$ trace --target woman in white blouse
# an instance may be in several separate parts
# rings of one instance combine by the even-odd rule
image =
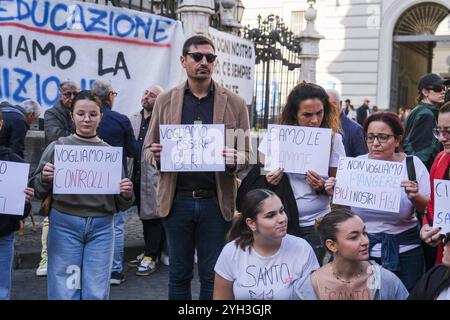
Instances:
[[[342,137],[339,133],[340,129],[339,111],[329,102],[329,97],[324,89],[316,84],[303,82],[294,87],[288,96],[286,104],[282,112],[279,124],[332,129],[332,134],[331,149],[329,153],[329,165],[328,176],[331,177],[336,177],[337,166],[340,156],[345,156],[345,150],[342,141]],[[328,177],[323,177],[311,170],[304,174],[287,173],[294,196],[293,202],[295,200],[298,210],[298,221],[300,228],[300,236],[309,242],[313,249],[317,257],[318,261],[322,264],[325,253],[325,249],[318,233],[314,228],[315,220],[322,217],[331,211],[329,197],[324,188],[325,181]],[[269,184],[275,186],[279,184],[284,173],[282,168],[270,172],[266,175],[266,179]],[[262,155],[267,154],[267,144],[265,138],[261,143],[259,150]],[[261,161],[264,161],[264,156],[261,156]],[[289,223],[296,223],[294,220]]]

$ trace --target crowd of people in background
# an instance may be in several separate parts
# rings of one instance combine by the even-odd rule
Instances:
[[[205,36],[193,36],[184,43],[180,59],[187,76],[187,81],[167,91],[156,84],[150,84],[142,94],[140,111],[129,118],[113,109],[117,94],[111,82],[96,80],[90,90],[81,90],[76,82],[68,80],[59,84],[59,102],[44,113],[45,149],[36,170],[30,174],[28,186],[24,191],[26,203],[23,216],[0,214],[0,299],[10,299],[15,230],[31,210],[30,201],[34,197],[42,201],[41,213],[46,216],[43,223],[41,260],[36,271],[36,276],[47,276],[48,299],[109,299],[110,284],[119,285],[123,282],[124,228],[129,208],[135,205],[142,224],[145,245],[141,254],[129,263],[138,276],[149,276],[156,270],[158,262],[164,260],[169,266],[168,299],[188,300],[192,298],[191,285],[196,254],[200,283],[200,299],[289,300],[394,300],[415,299],[450,300],[450,235],[433,226],[434,212],[433,182],[437,179],[450,180],[450,102],[445,103],[445,93],[450,82],[435,74],[426,74],[418,81],[418,104],[410,111],[402,105],[398,114],[381,110],[366,97],[357,109],[335,89],[326,90],[317,84],[302,82],[296,85],[288,95],[277,123],[283,125],[330,129],[331,139],[326,176],[309,169],[305,174],[285,172],[283,167],[261,173],[269,151],[267,135],[259,143],[257,164],[250,164],[251,147],[250,126],[246,103],[242,97],[224,88],[212,78],[216,57],[215,44]],[[339,158],[346,157],[396,162],[413,169],[405,171],[401,183],[400,211],[396,214],[387,211],[332,205]],[[52,192],[55,173],[54,149],[59,145],[104,147],[111,146],[123,148],[122,171],[118,194],[56,194]],[[237,135],[227,141],[222,153],[226,169],[220,172],[169,172],[161,170],[161,154],[164,148],[160,135],[161,125],[199,124],[222,124]],[[30,124],[40,116],[40,107],[34,100],[27,100],[17,107],[3,101],[0,105],[0,161],[23,162],[25,136]],[[268,272],[277,276],[266,281]]]

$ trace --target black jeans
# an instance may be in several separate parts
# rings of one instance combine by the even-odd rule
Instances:
[[[157,258],[160,257],[163,246],[165,239],[165,235],[162,223],[162,219],[156,219],[144,220],[140,219],[143,225],[143,232],[145,244],[145,256],[151,257],[155,262]]]
[[[163,247],[165,239],[165,234],[164,229],[162,223],[162,218],[157,218],[155,219],[141,220],[143,227],[143,233],[144,237],[145,247],[144,255],[150,257],[155,261],[160,257]],[[135,200],[135,204],[137,205],[138,215],[140,214],[140,184],[134,184]]]

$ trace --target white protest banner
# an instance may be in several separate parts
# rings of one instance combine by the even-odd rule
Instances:
[[[222,86],[243,97],[248,105],[251,105],[253,101],[255,62],[255,51],[254,44],[250,41],[228,33],[222,32],[210,27],[209,30],[209,35],[215,46],[215,52],[217,56],[213,77],[215,81],[219,82]]]
[[[222,154],[224,149],[224,124],[214,124],[204,125],[196,124],[194,125],[160,125],[160,142],[163,146],[160,163],[162,172],[177,172],[200,171],[204,172],[211,171],[225,171],[225,162]]]
[[[441,234],[445,234],[450,232],[450,181],[446,180],[434,179],[434,212],[433,227],[440,227],[442,228],[440,232]]]
[[[269,125],[267,132],[267,155],[265,155],[265,170],[269,171],[279,168],[284,168],[284,172],[289,173],[298,173],[305,174],[308,170],[312,170],[323,176],[328,176],[329,163],[331,143],[331,129],[296,126],[276,125]]]
[[[54,170],[53,191],[54,194],[120,194],[120,182],[122,178],[122,157],[123,147],[91,146],[69,145],[55,145],[54,158],[55,172]]]
[[[141,106],[140,100],[145,89],[155,83],[167,90],[179,84],[182,78],[182,68],[179,61],[184,40],[181,23],[164,17],[122,8],[67,0],[20,0],[10,1],[0,0],[0,100],[7,100],[16,105],[26,99],[34,99],[40,103],[43,108],[41,114],[59,100],[58,86],[62,81],[70,79],[80,83],[82,89],[90,89],[94,80],[110,81],[118,95],[115,101],[114,109],[125,114],[130,115],[140,110]]]
[[[5,161],[0,161],[0,214],[23,215],[25,202],[25,190],[27,186],[30,165],[26,163],[20,163]]]
[[[346,157],[341,157],[339,160],[333,199],[333,204],[338,204],[381,211],[385,211],[398,213],[400,209],[401,189],[400,185],[401,181],[405,179],[405,167],[401,162],[396,162]]]

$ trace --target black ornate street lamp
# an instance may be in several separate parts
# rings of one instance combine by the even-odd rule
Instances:
[[[248,27],[244,28],[244,38],[253,42],[255,46],[256,64],[262,63],[265,64],[264,97],[264,120],[263,125],[266,129],[269,121],[270,77],[270,64],[277,60],[281,61],[283,66],[286,66],[288,70],[293,70],[301,67],[301,63],[291,62],[299,59],[292,59],[292,57],[298,57],[301,52],[301,45],[300,38],[287,28],[280,17],[271,14],[262,20],[261,16],[258,16],[258,28],[250,28]]]

